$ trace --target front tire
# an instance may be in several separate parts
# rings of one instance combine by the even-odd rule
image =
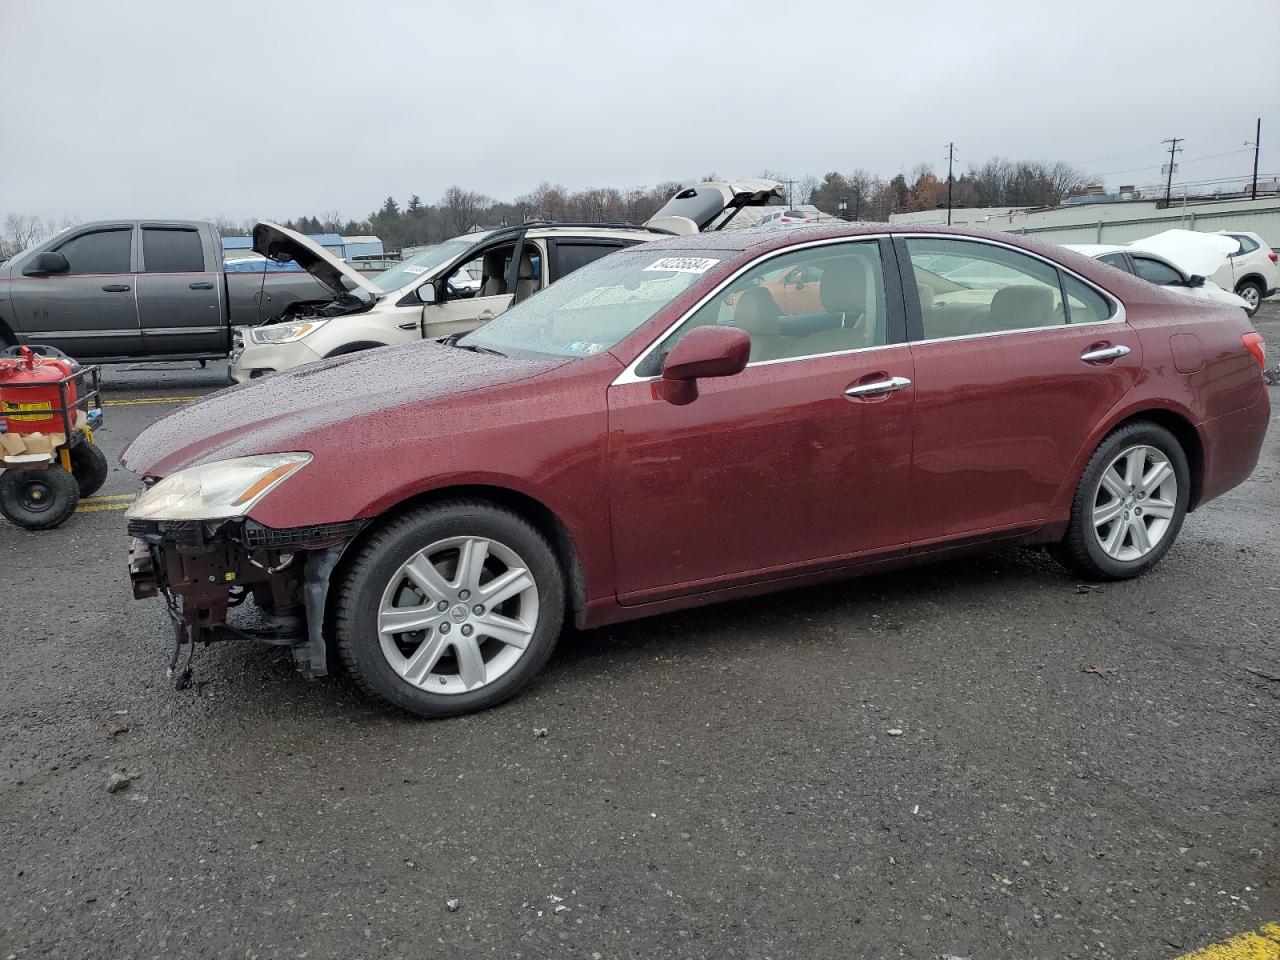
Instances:
[[[1249,317],[1255,316],[1260,307],[1263,295],[1263,290],[1260,284],[1255,281],[1245,281],[1238,285],[1235,291],[1237,295],[1246,301],[1246,312]]]
[[[74,476],[59,465],[51,465],[41,469],[9,469],[0,474],[0,512],[14,524],[29,530],[52,529],[64,523],[75,511],[80,499],[79,488]]]
[[[1052,551],[1061,564],[1090,579],[1115,580],[1136,577],[1153,567],[1173,545],[1185,518],[1190,490],[1190,473],[1186,455],[1178,440],[1164,427],[1145,421],[1134,421],[1115,430],[1102,441],[1085,468],[1074,497],[1066,536]]]
[[[344,575],[335,604],[335,632],[341,657],[358,684],[366,691],[421,717],[443,717],[482,710],[504,701],[519,691],[548,659],[558,639],[565,607],[564,578],[554,551],[543,535],[519,515],[480,500],[450,500],[402,514],[377,530],[359,550]]]

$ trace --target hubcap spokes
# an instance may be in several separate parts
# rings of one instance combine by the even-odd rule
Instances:
[[[1145,557],[1163,541],[1173,521],[1178,493],[1176,476],[1169,458],[1157,448],[1145,445],[1135,445],[1124,450],[1114,458],[1103,473],[1095,493],[1092,521],[1097,541],[1108,556],[1121,561],[1134,561]]]
[[[390,666],[407,682],[428,692],[453,694],[475,690],[492,683],[516,665],[532,638],[538,618],[538,592],[534,578],[522,558],[501,542],[475,537],[457,537],[435,542],[409,558],[389,581],[379,606],[378,623],[380,646]]]

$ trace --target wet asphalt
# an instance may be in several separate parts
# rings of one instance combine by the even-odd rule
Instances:
[[[34,957],[579,957],[1169,958],[1280,916],[1280,683],[1248,671],[1280,672],[1280,430],[1273,429],[1252,480],[1189,518],[1176,548],[1154,572],[1134,583],[1081,586],[1039,552],[1015,551],[565,636],[548,670],[518,699],[481,715],[439,722],[414,721],[363,697],[344,676],[304,680],[278,650],[226,643],[198,654],[193,688],[177,692],[164,675],[171,637],[160,603],[132,601],[125,571],[123,501],[136,484],[113,460],[128,439],[178,404],[129,400],[191,397],[218,388],[225,369],[107,368],[107,427],[100,435],[114,469],[94,505],[54,532],[27,533],[0,522],[0,960]],[[1280,304],[1267,304],[1256,322],[1280,358]],[[112,772],[132,778],[124,790],[107,791]]]

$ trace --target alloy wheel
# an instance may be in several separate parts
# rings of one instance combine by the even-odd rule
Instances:
[[[526,652],[538,623],[538,588],[528,565],[514,550],[496,540],[477,537],[453,537],[435,542],[415,554],[399,567],[383,591],[378,614],[379,647],[391,668],[407,683],[430,693],[457,694],[473,691],[489,685],[511,670]]]
[[[1256,311],[1260,305],[1260,293],[1256,286],[1250,284],[1246,284],[1239,289],[1238,294],[1247,303],[1248,307],[1251,312]]]
[[[1168,457],[1155,446],[1135,445],[1122,450],[1102,473],[1094,498],[1092,521],[1095,536],[1104,552],[1113,559],[1128,562],[1140,560],[1157,547],[1168,533],[1175,515],[1178,491],[1175,470]]]

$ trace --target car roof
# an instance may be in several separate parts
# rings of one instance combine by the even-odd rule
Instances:
[[[1111,253],[1120,252],[1126,252],[1128,248],[1122,245],[1094,244],[1063,244],[1064,247],[1090,257],[1096,257]]]

